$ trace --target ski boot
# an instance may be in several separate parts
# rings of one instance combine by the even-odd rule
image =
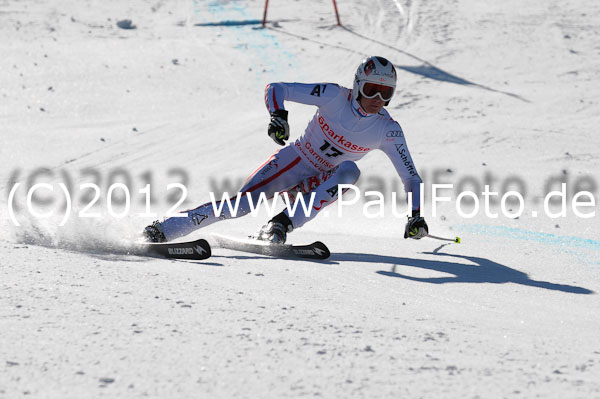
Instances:
[[[258,240],[267,241],[273,244],[284,244],[287,237],[287,233],[293,231],[293,226],[291,221],[285,213],[281,212],[281,213],[272,218],[266,225],[261,228],[256,237]]]
[[[167,241],[162,229],[161,223],[157,220],[150,225],[145,228],[143,234],[144,239],[148,242],[157,243],[161,243]]]

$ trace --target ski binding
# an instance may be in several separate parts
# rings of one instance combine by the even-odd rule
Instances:
[[[320,260],[327,259],[330,255],[330,251],[322,242],[318,241],[305,245],[273,244],[268,242],[250,238],[245,239],[235,238],[217,234],[213,234],[213,236],[221,248],[253,253],[275,257],[286,258],[318,259]]]

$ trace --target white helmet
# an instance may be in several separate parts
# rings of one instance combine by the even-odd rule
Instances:
[[[397,74],[393,64],[385,58],[377,56],[371,56],[363,61],[356,71],[353,89],[353,97],[358,101],[361,95],[367,98],[372,98],[378,95],[382,100],[386,101],[385,105],[388,105],[395,91]],[[366,89],[364,85],[369,83]]]

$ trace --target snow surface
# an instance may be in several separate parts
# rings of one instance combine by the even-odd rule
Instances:
[[[158,397],[163,398],[401,397],[414,398],[600,398],[600,233],[597,202],[595,218],[583,219],[572,214],[555,219],[543,215],[543,196],[566,181],[570,193],[589,189],[597,198],[600,163],[600,2],[544,1],[337,0],[343,27],[336,26],[331,1],[271,1],[268,29],[259,29],[264,1],[179,1],[0,0],[0,189],[0,398]],[[323,215],[290,235],[291,242],[325,241],[333,253],[326,262],[281,260],[215,248],[213,258],[203,262],[175,261],[129,256],[124,240],[133,238],[153,217],[140,217],[145,197],[137,191],[152,182],[152,211],[163,215],[181,193],[165,190],[168,183],[183,182],[189,191],[181,210],[209,200],[208,191],[232,190],[276,149],[265,133],[268,117],[263,104],[263,87],[271,81],[334,82],[349,86],[358,63],[372,53],[390,58],[399,70],[399,92],[387,109],[403,126],[415,163],[426,183],[453,183],[481,193],[485,182],[502,193],[515,188],[527,191],[525,213],[519,218],[460,217],[453,202],[439,204],[437,218],[425,210],[431,233],[447,237],[462,236],[462,245],[402,239],[404,220],[392,217],[388,202],[384,219],[363,216],[364,199],[340,217]],[[75,213],[91,201],[92,190],[79,191],[81,183],[98,182],[103,194],[94,209],[105,217],[81,219],[74,214],[59,228],[63,199],[50,204],[58,214],[46,220],[26,214],[26,188],[37,182],[53,183],[55,192],[40,190],[37,202],[61,197],[60,182],[74,195]],[[382,153],[371,153],[361,161],[361,190],[403,191],[391,165]],[[106,189],[117,181],[130,188],[133,205],[126,218],[107,217]],[[192,237],[218,232],[242,236],[254,231],[267,219],[265,214],[216,224]],[[302,132],[315,108],[289,103],[292,137]],[[18,227],[11,221],[8,197],[15,183],[22,183],[13,198]],[[116,24],[127,19],[135,29],[122,29]]]

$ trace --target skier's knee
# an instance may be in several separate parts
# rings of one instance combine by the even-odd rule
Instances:
[[[339,182],[343,184],[351,184],[355,183],[358,179],[360,175],[360,171],[355,162],[351,161],[344,161],[338,165]]]

